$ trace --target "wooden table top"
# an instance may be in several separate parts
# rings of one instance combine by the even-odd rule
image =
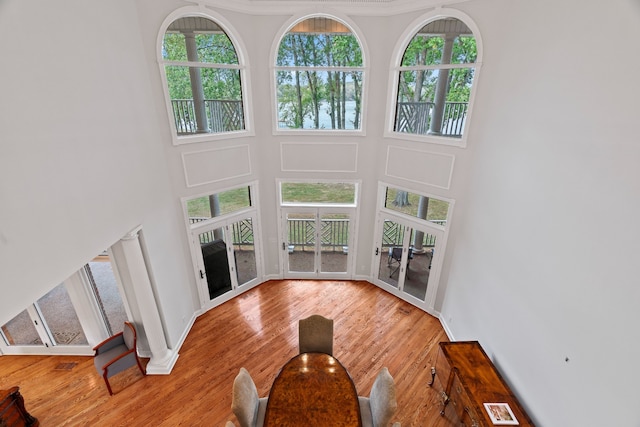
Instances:
[[[284,365],[274,382],[270,391],[265,415],[264,426],[294,427],[305,426],[329,426],[333,427],[354,426],[362,427],[357,392],[349,374],[339,361],[330,355],[322,353],[304,353],[296,356]]]

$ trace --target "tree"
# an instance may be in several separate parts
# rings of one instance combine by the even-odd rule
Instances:
[[[200,66],[202,83],[206,99],[235,100],[241,100],[240,74],[239,70],[220,67],[204,67]],[[194,67],[200,64],[238,64],[237,54],[231,41],[225,33],[199,33],[195,35],[198,58],[198,62],[190,66]],[[165,69],[171,99],[192,99],[193,97],[188,66],[178,65],[167,65]],[[193,62],[188,60],[185,35],[181,33],[166,33],[163,39],[162,53],[165,60],[179,62]]]
[[[350,119],[354,128],[359,128],[361,108],[360,104],[362,71],[358,70],[363,65],[359,44],[353,34],[321,33],[292,33],[285,34],[279,47],[277,63],[277,72],[279,119],[288,127],[293,128],[313,127],[317,129],[321,127],[320,116],[324,107],[330,118],[330,128],[335,129],[347,129],[347,101],[355,101],[354,119]],[[305,117],[310,122],[304,122]]]
[[[437,69],[419,69],[417,70],[405,71],[401,73],[398,102],[432,102],[438,77]],[[404,53],[401,66],[406,67],[431,66],[437,66],[441,64],[444,39],[439,36],[429,36],[422,34],[418,34],[411,40]],[[450,70],[447,97],[447,102],[468,102],[473,78],[473,67],[455,68]],[[471,36],[459,36],[454,40],[451,64],[473,64],[477,56],[477,51],[475,38]]]
[[[398,190],[394,199],[393,204],[393,205],[397,207],[401,207],[410,206],[410,204],[407,191]]]

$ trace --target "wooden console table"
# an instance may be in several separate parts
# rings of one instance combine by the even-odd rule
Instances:
[[[439,392],[442,399],[442,407],[441,414],[456,425],[479,427],[490,427],[494,425],[483,403],[507,403],[515,416],[519,426],[533,426],[533,423],[477,341],[467,341],[463,342],[439,342],[439,351],[436,361],[436,365],[432,370],[432,381],[430,385],[435,387]]]
[[[39,426],[38,420],[29,414],[25,408],[24,404],[24,400],[17,387],[13,387],[8,390],[0,390],[0,426],[11,426],[20,427],[24,426],[31,427],[35,427]]]

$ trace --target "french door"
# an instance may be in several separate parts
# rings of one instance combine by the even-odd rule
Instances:
[[[83,349],[89,344],[83,330],[66,288],[64,284],[60,284],[20,313],[10,321],[3,325],[0,333],[5,346],[2,353],[9,354],[32,354],[47,353],[55,347],[66,346],[75,347],[73,352],[83,353]]]
[[[345,207],[289,207],[281,209],[283,237],[282,249],[283,255],[283,270],[285,278],[325,278],[329,279],[348,278],[352,276],[352,264],[351,259],[353,251],[348,250],[353,246],[353,218],[355,214],[355,208]]]
[[[210,309],[258,283],[258,279],[261,275],[261,265],[258,254],[259,243],[256,239],[259,235],[255,218],[252,213],[235,215],[206,222],[192,229],[192,240],[196,274],[199,284],[199,291],[202,307],[206,310]]]
[[[0,349],[3,354],[60,354],[93,355],[92,344],[96,344],[106,337],[121,331],[127,316],[125,305],[117,285],[115,275],[108,255],[104,254],[95,258],[81,269],[44,295],[0,328]]]
[[[376,282],[404,299],[426,309],[433,309],[439,276],[439,257],[442,252],[442,245],[444,241],[444,232],[440,227],[412,221],[389,214],[380,214],[377,226],[377,240],[373,263],[375,271]]]

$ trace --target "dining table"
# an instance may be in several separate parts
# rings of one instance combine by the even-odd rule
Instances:
[[[264,427],[287,427],[314,426],[318,427],[329,426],[333,427],[362,426],[357,390],[348,372],[336,358],[329,354],[312,352],[299,354],[291,359],[284,365],[275,379],[270,391],[266,409]]]

